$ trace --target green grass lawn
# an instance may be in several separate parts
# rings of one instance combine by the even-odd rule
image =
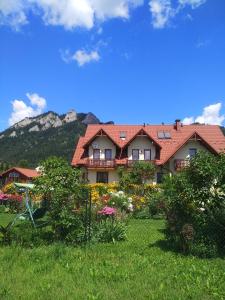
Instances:
[[[9,247],[0,247],[0,299],[104,299],[161,299],[183,299],[225,299],[225,261],[221,259],[200,259],[192,257],[185,257],[169,251],[164,250],[157,246],[159,241],[164,238],[161,232],[164,226],[163,220],[132,220],[128,228],[128,241],[114,244],[98,244],[85,248],[74,248],[61,245],[46,246],[34,249],[29,249]],[[0,223],[3,223],[3,215],[0,215]],[[5,223],[9,220],[4,219]]]

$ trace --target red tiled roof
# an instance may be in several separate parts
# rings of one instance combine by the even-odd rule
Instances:
[[[98,133],[102,129],[118,146],[122,148],[126,146],[141,130],[144,130],[147,134],[155,143],[161,147],[160,154],[160,160],[157,161],[157,164],[164,164],[195,134],[197,134],[211,151],[217,153],[221,152],[225,150],[225,138],[219,126],[215,125],[199,125],[182,125],[178,130],[172,125],[148,125],[144,126],[138,125],[88,125],[85,136],[80,138],[72,160],[72,165],[74,166],[85,163],[85,159],[82,159],[82,155],[84,154],[84,150],[83,146],[88,144]],[[170,132],[171,139],[158,139],[158,131]],[[126,132],[126,139],[122,140],[120,137],[120,132]]]
[[[27,177],[28,178],[34,178],[40,176],[40,172],[39,174],[36,170],[32,169],[29,169],[17,167],[12,167],[14,168],[11,168],[1,174],[0,173],[0,177],[1,177],[8,173],[9,172],[13,171],[14,170],[23,175]]]

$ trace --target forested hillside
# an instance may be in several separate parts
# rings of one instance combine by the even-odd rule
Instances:
[[[0,171],[6,169],[10,166],[33,167],[37,167],[42,159],[43,160],[50,156],[60,156],[64,158],[69,162],[70,162],[79,138],[85,131],[88,124],[93,124],[100,123],[99,119],[91,113],[86,114],[82,113],[77,113],[73,111],[63,115],[59,115],[53,112],[49,112],[34,118],[27,118],[9,128],[0,134]]]

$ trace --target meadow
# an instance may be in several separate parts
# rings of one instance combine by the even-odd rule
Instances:
[[[204,259],[178,254],[166,248],[163,242],[163,236],[164,220],[131,220],[128,226],[127,241],[108,244],[94,244],[83,247],[74,248],[59,244],[29,249],[18,247],[0,246],[0,299],[91,299],[95,300],[102,299],[169,299],[173,300],[180,299],[225,299],[225,260],[220,258],[214,259]],[[5,224],[9,221],[10,215],[0,213],[0,223]]]

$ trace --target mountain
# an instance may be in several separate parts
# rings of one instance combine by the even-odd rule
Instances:
[[[39,164],[41,160],[53,155],[62,157],[71,162],[71,160],[75,147],[80,136],[83,135],[88,124],[101,124],[100,120],[92,113],[76,113],[73,109],[67,113],[62,115],[60,115],[51,111],[32,118],[26,118],[0,133],[0,170],[2,165],[18,165],[22,163],[29,167],[35,167]]]

